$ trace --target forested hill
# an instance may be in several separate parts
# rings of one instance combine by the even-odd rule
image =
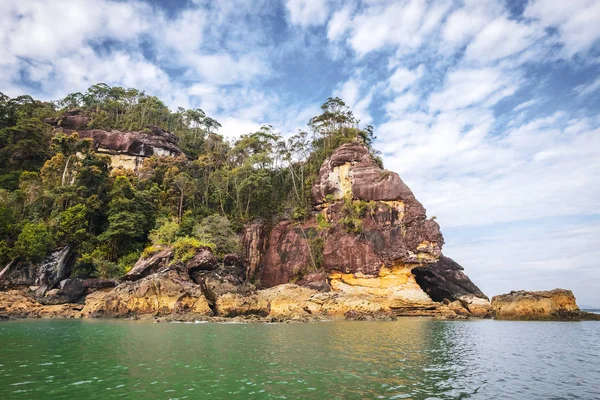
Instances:
[[[230,142],[218,133],[219,123],[199,109],[171,111],[162,101],[139,90],[96,84],[83,93],[74,93],[54,102],[42,102],[25,95],[11,99],[0,92],[0,262],[2,266],[13,260],[39,262],[56,247],[69,246],[76,258],[72,276],[121,277],[137,261],[143,251],[152,251],[152,246],[170,244],[182,259],[201,245],[210,245],[218,255],[239,251],[237,234],[245,223],[258,219],[273,222],[283,218],[301,220],[312,212],[310,192],[321,163],[338,145],[359,139],[371,147],[373,136],[372,127],[359,128],[359,122],[340,98],[330,98],[322,106],[322,113],[308,121],[308,128],[286,139],[271,126],[264,126],[256,133],[241,133],[240,138]],[[137,132],[151,135],[155,126],[174,135],[184,155],[177,157],[153,157],[146,159],[138,172],[110,166],[110,157],[97,152],[91,139],[81,139],[77,133],[66,134],[48,123],[74,110],[87,118],[86,130]]]

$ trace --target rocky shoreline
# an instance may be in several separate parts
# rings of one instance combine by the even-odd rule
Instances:
[[[75,255],[69,246],[58,248],[38,265],[16,260],[0,270],[0,319],[31,318],[121,318],[169,321],[303,322],[336,319],[361,320],[390,320],[405,316],[457,319],[474,318],[571,320],[596,318],[580,311],[571,292],[562,290],[547,292],[512,292],[490,300],[469,278],[459,264],[441,252],[444,241],[437,221],[427,218],[425,209],[397,174],[383,169],[365,145],[359,141],[342,144],[323,163],[312,188],[313,212],[304,218],[273,221],[255,221],[245,226],[240,235],[241,252],[217,258],[210,247],[196,247],[184,258],[178,256],[171,245],[157,245],[149,248],[121,280],[92,278],[84,279],[71,276]],[[159,132],[147,143],[147,137],[138,133],[122,143],[111,139],[126,137],[116,132],[101,134],[93,131],[98,148],[109,147],[140,158],[155,153],[152,146],[167,146],[169,135]],[[81,116],[74,114],[60,124],[63,130],[75,124]],[[147,150],[133,153],[139,147]]]

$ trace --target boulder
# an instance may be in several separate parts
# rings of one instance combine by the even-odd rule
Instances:
[[[21,262],[13,261],[4,267],[0,276],[0,289],[6,289],[24,287],[35,286],[37,279],[37,267],[27,262]]]
[[[24,261],[19,262],[13,261],[3,269],[0,278],[0,288],[14,288],[30,286],[38,286],[38,295],[43,296],[47,290],[50,290],[56,287],[60,281],[68,277],[71,271],[74,259],[74,255],[68,245],[55,250],[38,264],[34,264]]]
[[[413,268],[412,271],[418,284],[434,301],[440,302],[446,299],[452,301],[461,301],[466,308],[475,316],[484,317],[491,311],[491,305],[487,297],[468,277],[463,271],[463,267],[450,258],[442,255],[437,262]]]
[[[84,280],[76,278],[72,279],[66,279],[61,281],[58,288],[46,292],[44,295],[37,298],[38,302],[45,305],[72,303],[77,303],[85,297],[87,293],[87,289],[84,284]]]
[[[210,271],[216,269],[218,265],[218,261],[209,247],[203,247],[198,250],[194,257],[189,260],[184,264],[190,273],[201,270],[204,271]]]
[[[171,248],[162,248],[161,250],[148,257],[141,257],[132,268],[124,277],[123,279],[127,281],[136,281],[164,269],[168,267],[173,258],[173,252]]]
[[[168,269],[145,277],[134,282],[123,282],[110,292],[98,291],[87,296],[82,314],[87,317],[130,317],[143,315],[162,316],[173,314],[187,313],[193,315],[204,316],[213,314],[207,300],[199,286],[190,280],[187,269],[181,266],[175,266]]]
[[[327,292],[331,290],[331,287],[328,281],[326,272],[320,271],[322,272],[312,272],[304,276],[298,281],[296,283],[298,286],[307,287],[307,288],[322,292]]]
[[[229,292],[218,297],[215,304],[215,311],[218,316],[227,317],[246,316],[257,315],[255,316],[265,317],[269,315],[270,311],[270,304],[264,297],[255,293],[247,295]]]
[[[600,315],[580,311],[573,294],[570,290],[560,289],[555,289],[548,291],[536,291],[532,292],[524,291],[513,291],[507,294],[494,296],[492,299],[492,307],[496,319],[513,320],[578,320],[587,319],[600,320]]]
[[[113,279],[97,278],[89,278],[83,280],[83,284],[89,294],[90,293],[99,290],[116,287],[119,283],[118,281]]]
[[[19,290],[0,291],[0,320],[5,319],[32,318],[75,318],[80,317],[80,312],[84,305],[77,304],[43,305],[31,297],[25,295]]]

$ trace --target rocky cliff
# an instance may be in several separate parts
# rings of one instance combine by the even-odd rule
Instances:
[[[79,110],[66,111],[62,117],[43,120],[54,127],[56,131],[71,135],[76,131],[81,139],[89,139],[93,141],[96,152],[108,155],[111,159],[111,166],[116,167],[123,167],[136,171],[147,157],[155,156],[178,156],[183,154],[177,145],[179,139],[174,135],[156,126],[150,126],[142,131],[129,131],[90,129],[88,128],[91,118]]]
[[[427,219],[425,209],[397,174],[381,168],[366,146],[357,141],[340,146],[323,164],[312,190],[314,213],[309,219],[301,223],[287,220],[278,223],[270,229],[255,225],[246,230],[243,240],[246,245],[246,260],[252,265],[248,272],[258,278],[261,287],[267,288],[291,282],[321,290],[330,290],[337,293],[368,294],[407,304],[439,303],[445,300],[451,302],[458,301],[471,313],[478,316],[486,315],[490,308],[489,300],[465,275],[461,266],[441,253],[444,241],[438,224],[433,220]]]
[[[146,257],[142,257],[116,288],[106,282],[96,283],[68,278],[68,269],[54,258],[30,277],[17,267],[8,268],[5,287],[26,286],[20,295],[30,300],[19,299],[17,309],[6,304],[0,311],[5,317],[34,316],[57,316],[57,304],[80,303],[79,308],[66,307],[69,316],[92,317],[135,317],[146,316],[177,319],[250,318],[273,321],[333,318],[362,319],[408,316],[428,316],[454,318],[489,316],[491,307],[488,299],[466,275],[459,264],[442,255],[443,237],[436,221],[427,218],[425,209],[396,173],[382,169],[364,144],[353,142],[341,146],[322,164],[312,190],[314,208],[310,216],[303,221],[285,220],[272,224],[257,222],[247,225],[242,234],[242,257],[230,254],[218,261],[209,248],[201,248],[194,257],[184,262],[175,260],[172,249],[167,246]],[[98,150],[107,149],[145,156],[156,148],[169,149],[168,136],[123,135],[112,132],[78,131],[94,139]],[[60,128],[74,130],[86,121],[75,113],[55,122]],[[30,315],[22,311],[28,301],[33,303]],[[48,311],[42,307],[56,307]]]

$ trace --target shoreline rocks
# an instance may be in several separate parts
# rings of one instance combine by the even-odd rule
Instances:
[[[496,319],[503,320],[538,320],[561,321],[600,320],[600,315],[581,311],[577,305],[576,300],[573,294],[570,290],[560,289],[556,289],[548,291],[536,291],[532,292],[524,291],[512,291],[509,293],[492,297],[492,308]]]

